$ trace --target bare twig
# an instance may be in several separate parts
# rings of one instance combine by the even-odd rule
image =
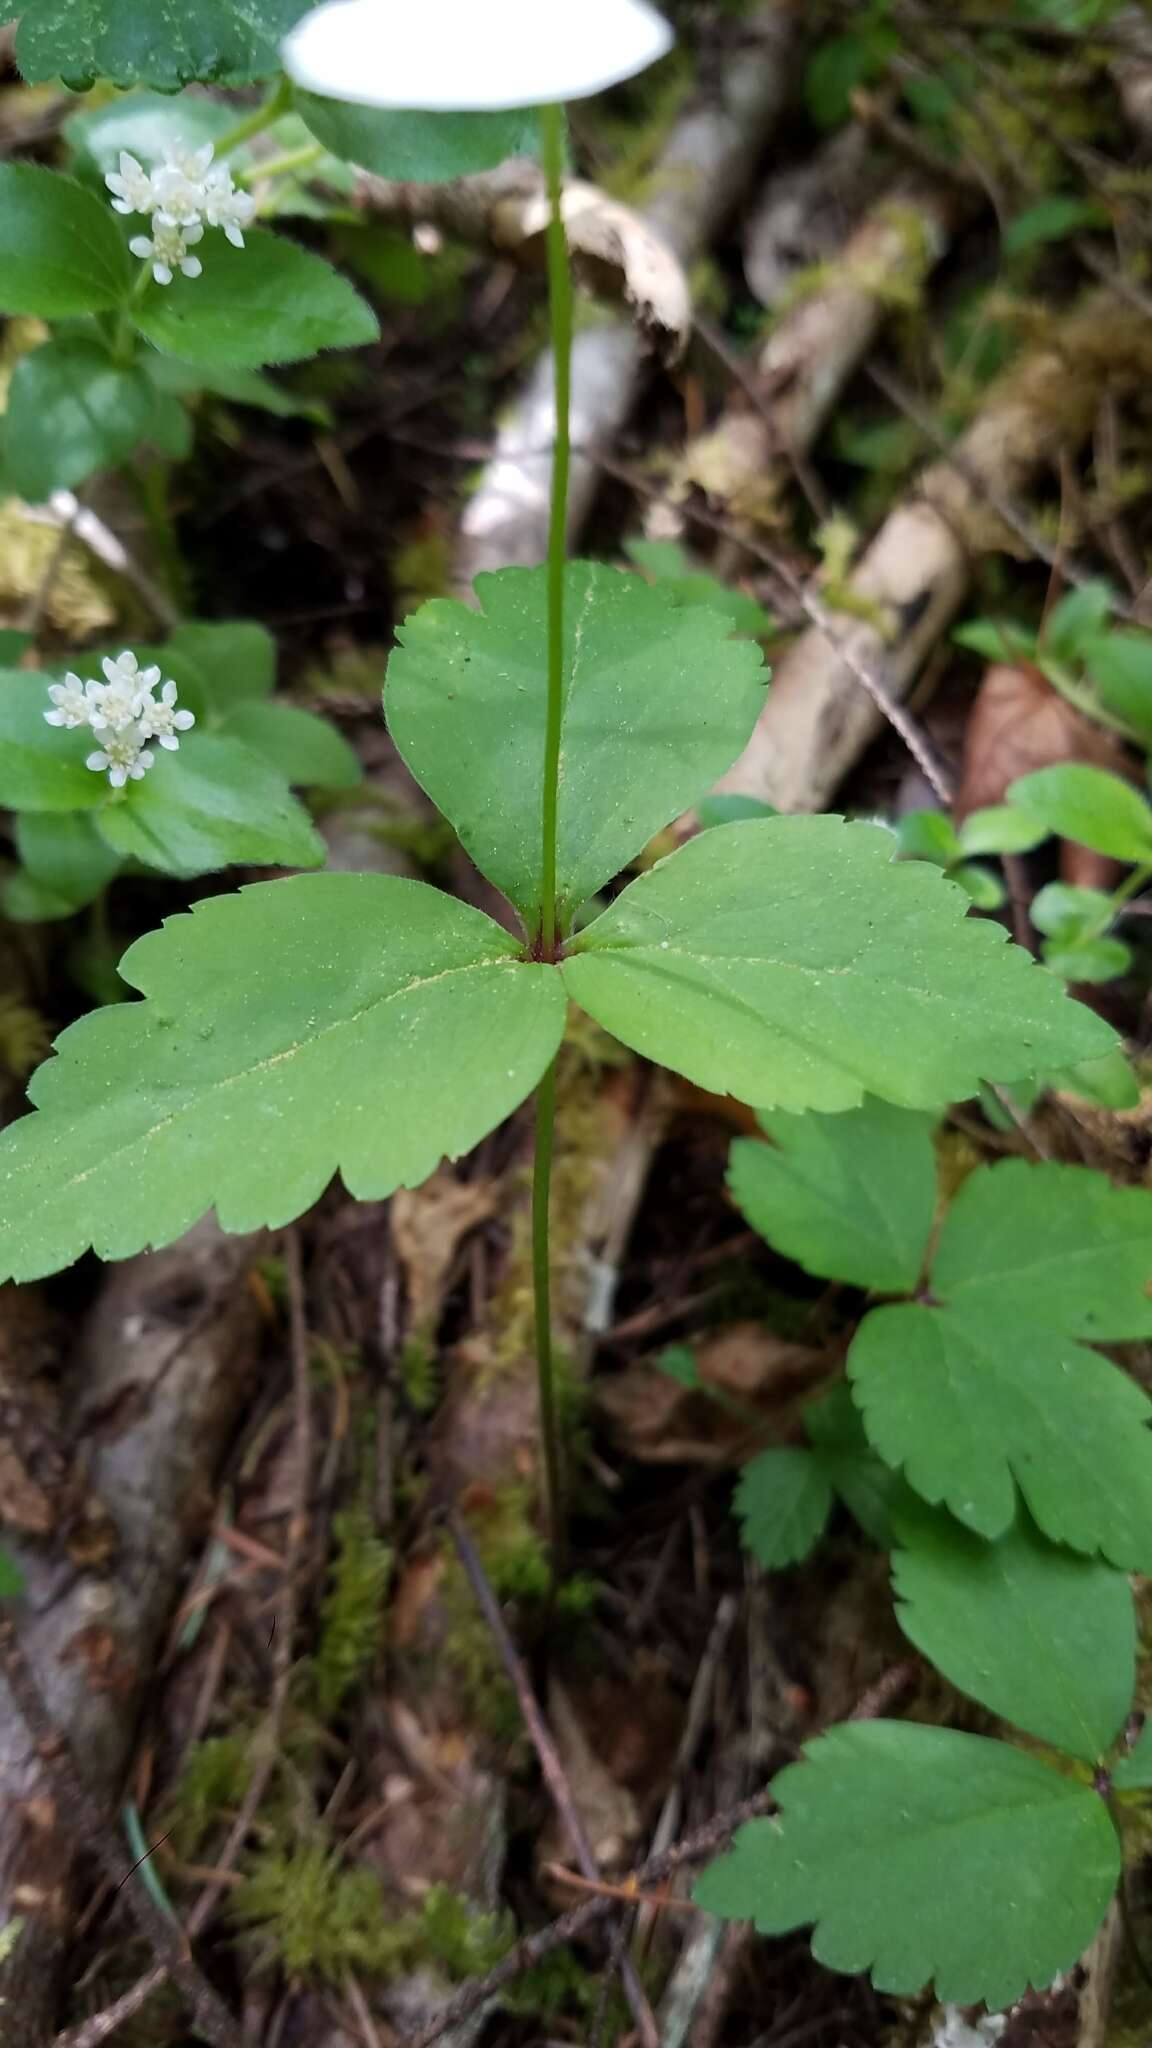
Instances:
[[[601,1874],[562,1762],[477,1551],[462,1517],[454,1510],[448,1515],[448,1526],[470,1585],[492,1634],[513,1687],[550,1794],[567,1831],[583,1877],[596,1881]],[[628,1955],[620,1954],[621,1981],[645,2048],[658,2048],[658,2029],[639,1977]]]

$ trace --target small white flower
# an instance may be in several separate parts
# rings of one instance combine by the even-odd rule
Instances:
[[[193,226],[200,220],[204,207],[206,181],[215,151],[210,143],[192,151],[182,140],[177,140],[168,148],[162,165],[151,174],[155,209],[167,225]]]
[[[154,757],[143,747],[144,734],[139,726],[131,725],[123,730],[109,735],[105,740],[103,747],[87,755],[86,766],[94,772],[107,772],[110,785],[114,788],[122,788],[128,780],[141,780],[146,772],[153,764]]]
[[[158,285],[165,286],[171,283],[176,269],[189,279],[201,276],[203,266],[199,258],[188,254],[188,250],[202,239],[204,230],[201,225],[179,226],[167,220],[158,212],[153,218],[151,238],[144,236],[133,237],[129,245],[132,254],[142,261],[151,263],[153,277]]]
[[[149,694],[144,697],[139,721],[141,734],[144,739],[156,739],[164,750],[177,751],[179,744],[178,734],[192,728],[195,723],[194,715],[186,709],[177,709],[177,684],[170,679],[164,682],[158,701]],[[158,680],[160,671],[155,672]]]
[[[106,174],[105,184],[113,195],[112,204],[115,211],[125,215],[135,212],[149,213],[154,209],[155,201],[152,177],[132,154],[121,151],[119,159],[119,172]]]
[[[237,248],[244,248],[243,229],[251,224],[255,211],[255,200],[249,193],[237,190],[228,171],[222,166],[217,166],[205,181],[203,189],[203,217],[208,226],[222,229],[230,243]]]
[[[52,726],[73,729],[89,724],[92,710],[91,694],[98,686],[93,683],[86,683],[76,674],[68,672],[63,683],[49,686],[48,694],[54,707],[43,714],[46,721]]]
[[[945,2003],[932,2036],[931,2048],[992,2048],[1007,2025],[1007,2014],[991,2013],[978,2018],[973,2024],[966,2021],[959,2007]]]
[[[667,23],[643,0],[503,0],[420,0],[417,6],[401,7],[393,0],[328,0],[298,23],[280,47],[283,66],[296,83],[315,93],[362,104],[431,110],[473,110],[530,106],[584,97],[644,69],[667,51],[673,39]]]
[[[140,673],[136,655],[127,650],[115,659],[107,657],[101,662],[106,681],[102,684],[93,680],[87,686],[89,722],[95,732],[121,732],[138,719],[150,677],[159,679],[159,668]]]

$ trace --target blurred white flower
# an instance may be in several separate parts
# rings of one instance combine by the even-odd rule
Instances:
[[[105,184],[113,195],[112,204],[115,211],[125,215],[135,212],[150,213],[155,205],[152,177],[134,156],[122,150],[119,157],[119,171],[105,175]]]
[[[146,772],[153,764],[154,757],[144,747],[142,730],[137,725],[130,725],[121,731],[109,734],[100,749],[88,754],[86,761],[87,768],[96,772],[107,772],[110,785],[115,789],[121,788],[130,780],[141,780]]]
[[[144,695],[139,721],[140,734],[145,739],[156,739],[161,747],[169,751],[177,751],[179,744],[178,734],[192,728],[195,723],[194,715],[186,709],[177,709],[177,684],[170,679],[164,682],[158,701],[150,694]]]
[[[165,286],[170,284],[177,269],[187,278],[193,279],[201,276],[203,265],[199,258],[187,252],[203,238],[203,227],[199,224],[184,227],[173,224],[158,213],[153,217],[151,237],[135,236],[129,244],[130,252],[141,260],[151,264],[153,277],[158,285]]]
[[[647,68],[671,47],[671,29],[645,0],[486,0],[423,0],[404,8],[394,0],[329,0],[299,21],[280,47],[283,66],[296,83],[315,93],[360,104],[444,111],[498,109],[564,101],[587,96]]]
[[[945,2004],[932,2035],[931,2048],[992,2048],[1008,2024],[1007,2014],[989,2013],[970,2023],[964,2017],[958,2006]]]
[[[49,685],[48,693],[54,708],[43,713],[46,722],[55,727],[74,729],[90,723],[92,706],[91,693],[100,686],[86,682],[70,671],[62,684]]]
[[[186,227],[198,224],[203,213],[207,178],[214,155],[213,146],[209,143],[194,151],[178,139],[170,146],[161,165],[153,172],[151,180],[155,210],[165,223]],[[222,175],[231,182],[227,170]]]
[[[244,248],[243,229],[251,224],[255,211],[255,201],[251,194],[236,188],[230,175],[224,167],[217,167],[204,182],[202,202],[203,218],[208,226],[222,229],[230,243],[237,248]]]

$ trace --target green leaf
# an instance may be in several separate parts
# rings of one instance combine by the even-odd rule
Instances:
[[[896,832],[900,852],[904,858],[928,861],[945,868],[950,867],[960,858],[962,849],[960,840],[951,821],[945,813],[929,809],[918,809],[906,813],[897,821]]]
[[[771,1245],[811,1273],[884,1293],[910,1293],[917,1284],[935,1209],[936,1177],[931,1117],[868,1099],[860,1108],[835,1116],[773,1114],[760,1117],[772,1145],[737,1139],[729,1154],[728,1185],[738,1208]]]
[[[9,481],[18,494],[33,504],[44,502],[53,491],[78,485],[99,470],[120,464],[151,434],[158,415],[158,395],[140,366],[116,364],[98,341],[69,336],[46,343],[21,357],[11,377],[6,416],[5,456]]]
[[[1014,255],[1039,246],[1061,240],[1082,228],[1107,222],[1101,207],[1086,199],[1073,194],[1051,194],[1009,220],[1003,230],[1002,243],[1005,254]]]
[[[0,164],[0,311],[54,319],[114,308],[128,296],[132,273],[131,261],[110,209],[85,188],[58,173],[26,164]]]
[[[1131,631],[1112,631],[1089,643],[1083,651],[1087,672],[1097,689],[1103,705],[1122,719],[1145,740],[1152,740],[1152,638],[1146,633]]]
[[[1132,950],[1123,942],[1115,938],[1101,937],[1076,941],[1056,940],[1047,942],[1042,949],[1045,965],[1071,983],[1101,984],[1110,981],[1127,972],[1132,964]]]
[[[15,810],[62,812],[96,807],[107,794],[107,784],[84,764],[93,747],[93,735],[85,730],[68,730],[47,726],[44,713],[52,708],[47,692],[53,677],[33,671],[0,671],[0,806]]]
[[[776,808],[760,799],[737,792],[719,792],[700,799],[696,807],[697,819],[701,830],[708,830],[720,825],[741,821],[751,818],[765,818],[778,815]]]
[[[391,180],[437,184],[491,168],[514,156],[535,157],[539,148],[534,110],[440,113],[357,105],[297,90],[294,101],[309,130],[333,155]]]
[[[1114,1110],[1121,1110],[1140,1106],[1141,1088],[1131,1064],[1119,1046],[1101,1060],[1080,1063],[1075,1067],[1052,1074],[1047,1079],[1048,1086]]]
[[[915,1490],[988,1539],[1001,1535],[1014,1519],[1017,1486],[1043,1533],[1078,1550],[1101,1554],[1123,1569],[1149,1570],[1152,1557],[1152,1403],[1129,1377],[1083,1344],[1137,1339],[1152,1332],[1152,1191],[1111,1187],[1102,1176],[1078,1167],[1008,1161],[970,1176],[947,1216],[930,1281],[933,1302],[881,1308],[866,1316],[852,1345],[847,1365],[869,1437],[885,1461],[900,1467]]]
[[[302,805],[292,795],[282,775],[237,740],[211,734],[193,734],[183,739],[178,752],[157,752],[153,768],[143,780],[126,785],[121,802],[109,802],[99,817],[100,830],[111,846],[162,870],[184,875],[206,873],[233,864],[309,867],[323,864],[327,851]]]
[[[847,1384],[842,1382],[804,1410],[804,1419],[816,1459],[833,1489],[872,1541],[884,1549],[892,1545],[892,1511],[902,1502],[914,1499],[902,1478],[880,1460],[869,1443]]]
[[[236,108],[205,95],[185,95],[141,90],[96,106],[86,106],[71,114],[64,124],[64,136],[78,158],[77,169],[99,178],[118,169],[120,152],[129,152],[150,169],[178,141],[191,148],[218,141],[236,125]],[[108,201],[101,185],[101,196]]]
[[[949,871],[949,879],[963,889],[975,908],[986,911],[994,911],[1001,907],[1005,900],[1005,889],[997,877],[988,869],[977,863],[962,862]]]
[[[1115,602],[1114,591],[1105,581],[1092,579],[1068,591],[1053,608],[1044,623],[1041,642],[1044,654],[1054,656],[1061,662],[1075,664],[1083,658],[1088,645],[1100,635],[1110,620]]]
[[[892,861],[893,838],[886,830],[825,815],[729,824],[700,835],[638,879],[570,944],[563,971],[570,992],[614,1037],[705,1087],[767,1108],[841,1110],[858,1106],[866,1091],[907,1107],[930,1108],[971,1094],[981,1076],[1001,1080],[1104,1052],[1114,1036],[988,922],[964,921],[964,896],[924,863]]]
[[[566,682],[561,745],[557,877],[558,905],[563,923],[729,766],[743,746],[764,702],[763,671],[758,648],[729,638],[727,624],[703,609],[680,609],[661,588],[604,565],[577,562],[566,573]],[[451,822],[476,864],[511,899],[531,930],[538,923],[540,894],[540,807],[524,795],[540,787],[545,743],[546,570],[509,569],[476,579],[481,612],[449,599],[429,602],[404,623],[388,669],[385,708],[391,734],[411,771]]]
[[[965,855],[971,856],[993,854],[1013,855],[1025,852],[1039,845],[1048,834],[1047,827],[1031,815],[1005,804],[975,810],[965,818],[959,829],[959,845]]]
[[[533,1089],[559,1045],[566,1013],[558,974],[518,958],[516,943],[487,917],[420,884],[390,877],[336,874],[291,878],[204,900],[129,949],[121,975],[148,998],[93,1013],[66,1031],[30,1086],[40,1112],[9,1127],[0,1144],[0,1269],[25,1279],[58,1269],[90,1245],[105,1259],[170,1242],[213,1206],[229,1231],[281,1226],[311,1204],[338,1170],[352,1196],[374,1200],[427,1179],[442,1158],[467,1152]]]
[[[1050,883],[1038,891],[1031,906],[1031,918],[1037,929],[1047,935],[1073,941],[1096,936],[1108,927],[1115,914],[1115,906],[1111,897],[1099,890],[1060,883]]]
[[[197,251],[204,263],[203,275],[191,280],[178,275],[164,288],[151,281],[133,311],[137,327],[157,348],[208,370],[252,369],[311,357],[326,349],[351,348],[375,341],[379,332],[375,314],[347,280],[316,255],[283,238],[257,229],[246,234],[244,249],[234,249],[219,231],[210,231]]]
[[[170,664],[175,658],[187,671],[194,671],[205,712],[222,716],[231,715],[239,700],[245,703],[270,697],[274,689],[276,672],[276,642],[266,628],[251,620],[182,624],[155,657]]]
[[[285,390],[258,370],[208,370],[201,366],[183,363],[177,357],[154,355],[144,364],[152,380],[161,391],[175,395],[208,394],[283,418],[303,417],[322,425],[330,421],[330,412],[326,405],[317,399]]]
[[[15,1561],[5,1549],[0,1548],[0,1598],[13,1598],[19,1596],[24,1590],[24,1575]]]
[[[761,1933],[778,1934],[814,1920],[813,1954],[829,1967],[852,1974],[869,1968],[878,1990],[913,1995],[932,1977],[941,2001],[1006,2008],[1031,1984],[1040,1989],[1077,1961],[1102,1920],[1120,1873],[1119,1841],[1098,1794],[1005,1744],[950,1730],[878,1721],[840,1726],[806,1746],[805,1759],[777,1776],[780,1819],[752,1821],[738,1832],[731,1851],[707,1870],[694,1888],[696,1903],[728,1918],[753,1918]]]
[[[272,76],[279,69],[278,43],[307,9],[299,0],[197,0],[191,6],[180,0],[52,0],[27,0],[17,35],[16,54],[20,71],[31,85],[62,77],[73,89],[86,90],[100,76],[122,87],[142,83],[170,93],[193,81],[239,86]]]
[[[765,1569],[780,1569],[803,1559],[812,1550],[823,1532],[832,1504],[832,1489],[821,1466],[809,1451],[793,1448],[772,1448],[758,1455],[743,1468],[734,1497],[734,1510],[741,1525],[743,1542]]]
[[[8,628],[0,628],[0,667],[6,668],[15,667],[23,653],[33,644],[33,635],[20,629]]]
[[[327,720],[285,702],[242,702],[226,716],[222,730],[230,737],[238,739],[267,761],[291,784],[303,787],[342,789],[353,787],[361,780],[362,768],[354,749]]]
[[[979,618],[967,622],[953,631],[952,638],[955,644],[980,656],[990,663],[1013,662],[1022,657],[1031,658],[1036,652],[1036,638],[1031,629],[1019,622],[999,619]]]
[[[695,1354],[689,1346],[673,1345],[665,1348],[654,1361],[656,1369],[686,1389],[693,1391],[703,1386]]]
[[[1124,1792],[1152,1788],[1152,1718],[1146,1720],[1134,1748],[1114,1765],[1111,1774],[1113,1784],[1117,1790]]]
[[[34,880],[62,900],[69,914],[96,899],[122,866],[120,858],[104,841],[94,826],[91,813],[24,813],[16,822],[16,846],[25,869]]]
[[[1017,780],[1008,791],[1009,800],[1044,823],[1050,832],[1115,858],[1140,864],[1152,861],[1152,810],[1142,796],[1120,777],[1083,763],[1069,763],[1035,772]]]
[[[958,1688],[1019,1728],[1093,1765],[1103,1759],[1127,1720],[1135,1683],[1136,1629],[1131,1590],[1125,1574],[1051,1544],[1023,1519],[994,1544],[985,1544],[947,1517],[912,1501],[897,1512],[896,1525],[902,1545],[892,1563],[898,1621],[911,1642]]]

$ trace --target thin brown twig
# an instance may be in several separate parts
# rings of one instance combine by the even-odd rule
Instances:
[[[567,1831],[580,1871],[586,1879],[598,1882],[601,1874],[561,1759],[465,1522],[455,1509],[448,1514],[448,1526],[464,1570],[515,1691],[520,1709],[538,1758],[548,1791]],[[632,1960],[623,1952],[619,1960],[621,1981],[645,2048],[658,2048],[659,2036],[655,2019]]]
[[[194,1961],[187,1936],[153,1899],[124,1849],[115,1811],[86,1783],[66,1736],[54,1725],[38,1681],[16,1637],[11,1620],[0,1620],[0,1664],[12,1698],[32,1737],[42,1763],[54,1778],[80,1837],[95,1858],[107,1882],[119,1892],[140,1933],[182,1993],[202,2035],[215,2048],[247,2048],[244,2032]]]

